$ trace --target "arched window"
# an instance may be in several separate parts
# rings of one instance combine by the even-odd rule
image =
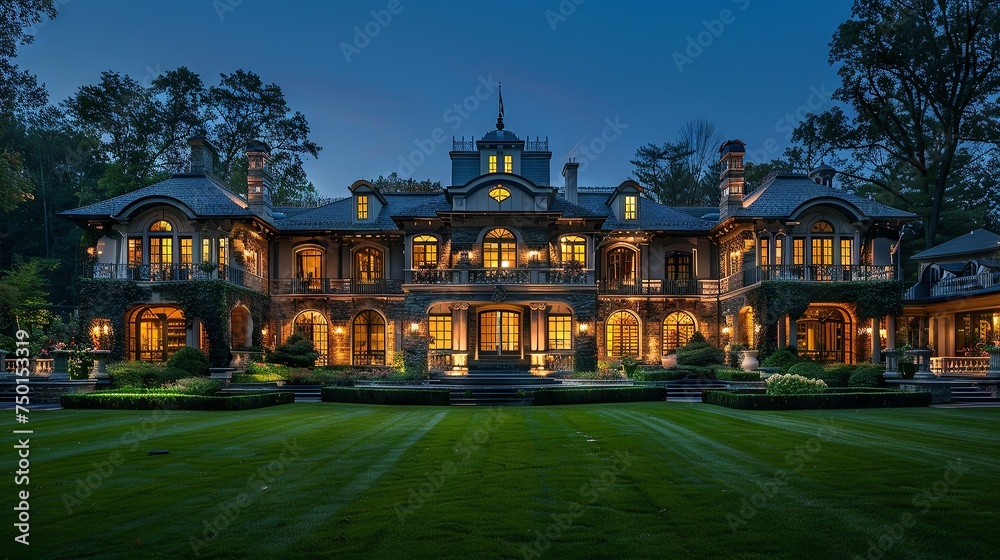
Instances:
[[[130,323],[129,354],[133,359],[141,361],[152,361],[156,362],[165,361],[175,352],[185,345],[187,337],[186,323],[183,311],[175,307],[169,306],[148,306],[138,309],[133,315]]]
[[[828,221],[816,221],[811,228],[811,233],[816,234],[812,236],[810,245],[811,251],[811,264],[821,266],[834,265],[833,245],[834,241],[832,235],[834,231],[833,227]],[[823,270],[814,270],[816,279],[825,280],[829,280],[829,271]]]
[[[386,323],[379,313],[369,310],[358,313],[353,322],[353,365],[385,365],[386,349]]]
[[[483,243],[484,267],[489,268],[505,268],[517,266],[517,255],[516,251],[517,245],[516,238],[512,232],[503,228],[497,228],[490,231],[485,235]]]
[[[814,223],[811,228],[811,233],[826,233],[833,234],[834,230],[833,226],[829,222],[820,220]]]
[[[615,285],[626,284],[634,284],[636,277],[636,252],[630,248],[624,247],[617,247],[607,253],[607,280]]]
[[[412,242],[413,253],[412,266],[414,269],[425,268],[436,268],[438,263],[438,242],[435,237],[428,235],[421,235],[414,238]]]
[[[375,282],[383,278],[384,267],[383,264],[383,250],[373,247],[366,247],[359,250],[355,253],[354,264],[354,279],[361,282]]]
[[[172,232],[173,230],[172,225],[168,222],[164,220],[160,220],[153,223],[150,227],[149,232]]]
[[[173,279],[174,248],[173,229],[171,224],[163,219],[152,223],[149,229],[150,234],[148,239],[150,272],[149,279],[153,281]]]
[[[662,347],[665,352],[669,349],[677,349],[687,344],[690,340],[696,330],[697,326],[693,317],[685,312],[671,312],[665,319],[663,323],[662,336]]]
[[[628,356],[639,357],[640,326],[638,318],[633,314],[626,311],[617,311],[608,318],[606,325],[606,353],[609,358],[618,358]]]
[[[320,313],[316,311],[304,311],[295,317],[294,326],[294,332],[300,335],[307,340],[311,341],[315,351],[319,353],[316,363],[318,365],[326,365],[328,362],[328,324],[324,316]]]
[[[587,247],[585,238],[577,235],[568,235],[562,237],[560,241],[560,251],[562,262],[577,262],[582,267],[586,267],[586,259]]]

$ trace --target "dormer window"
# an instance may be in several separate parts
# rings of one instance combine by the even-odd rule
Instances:
[[[367,194],[358,194],[356,202],[356,216],[358,221],[367,220],[369,215],[369,199]]]
[[[489,155],[488,160],[488,173],[497,173],[497,155]]]
[[[504,155],[504,173],[513,173],[513,160],[512,155]]]
[[[624,220],[636,220],[637,218],[638,195],[624,195]]]

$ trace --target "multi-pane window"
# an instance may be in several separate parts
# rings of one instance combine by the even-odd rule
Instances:
[[[369,216],[369,199],[367,194],[357,194],[356,211],[357,220],[367,220]]]
[[[504,169],[505,173],[513,173],[513,159],[511,155],[504,155]]]
[[[833,265],[833,239],[828,237],[813,237],[811,241],[811,263],[814,265]]]
[[[774,240],[774,265],[782,265],[784,260],[783,255],[783,245],[784,237],[776,237]]]
[[[413,260],[412,264],[413,268],[433,268],[437,266],[438,260],[438,242],[435,237],[428,235],[421,235],[414,238],[412,243],[413,251]]]
[[[312,343],[314,351],[319,352],[319,357],[317,358],[316,365],[326,365],[328,358],[328,324],[324,316],[320,313],[316,311],[303,311],[294,319],[294,332]]]
[[[625,311],[617,311],[610,316],[606,324],[606,352],[608,357],[617,358],[628,356],[639,357],[639,322],[635,315]]]
[[[133,265],[141,265],[143,260],[142,244],[144,240],[141,238],[128,238],[128,264]]]
[[[666,254],[665,265],[666,280],[673,282],[682,282],[691,280],[692,276],[692,254],[684,252],[675,252]]]
[[[638,199],[637,195],[626,195],[624,198],[624,220],[637,220],[637,211]]]
[[[497,173],[497,155],[488,155],[488,173]]]
[[[764,266],[770,265],[769,238],[763,238],[759,240],[759,265]]]
[[[220,238],[218,241],[218,264],[224,266],[228,265],[229,259],[229,238]]]
[[[201,255],[201,262],[206,263],[211,262],[211,241],[207,238],[202,238]]]
[[[548,315],[548,350],[567,350],[571,349],[571,332],[572,318],[568,315]]]
[[[353,357],[354,365],[384,365],[386,354],[386,325],[384,319],[376,311],[368,310],[358,314],[353,323]]]
[[[622,282],[629,283],[635,281],[635,260],[636,254],[633,250],[623,247],[620,247],[610,250],[607,255],[608,270],[607,281],[621,283]]]
[[[586,240],[583,236],[569,235],[561,238],[561,242],[560,246],[561,252],[561,257],[563,261],[573,261],[577,262],[582,266],[586,266]]]
[[[829,222],[823,221],[818,221],[812,225],[811,230],[812,233],[833,233],[834,231],[833,226]]]
[[[173,261],[173,239],[169,237],[151,237],[149,240],[149,260],[151,265],[171,264]]]
[[[160,220],[153,223],[150,227],[150,232],[172,232],[172,227],[170,223],[164,220]]]
[[[667,350],[680,348],[688,343],[696,330],[696,323],[692,316],[683,312],[673,312],[666,317],[663,324],[662,349]]]
[[[792,265],[805,265],[805,244],[803,238],[792,238]]]
[[[180,251],[180,264],[193,264],[193,239],[190,237],[182,237],[179,239]]]
[[[849,238],[842,238],[840,244],[840,261],[842,265],[849,266],[853,264],[853,239]]]
[[[446,350],[450,350],[452,346],[452,319],[451,315],[429,315],[429,334],[431,338],[429,345],[429,349]]]
[[[515,267],[517,264],[516,251],[516,239],[512,232],[503,228],[497,228],[488,232],[484,238],[483,246],[484,262],[484,267],[489,268],[502,268]]]
[[[372,247],[365,247],[355,253],[355,258],[354,279],[364,282],[373,282],[383,278],[383,254],[382,250]]]
[[[296,271],[298,278],[306,279],[323,278],[322,265],[322,252],[317,249],[304,249],[296,253]]]

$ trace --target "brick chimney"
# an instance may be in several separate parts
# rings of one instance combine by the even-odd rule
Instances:
[[[213,175],[217,156],[217,150],[206,137],[204,133],[199,133],[188,139],[190,150],[190,174]]]
[[[730,140],[723,143],[720,148],[720,159],[719,163],[720,175],[720,219],[724,220],[734,214],[737,209],[742,208],[744,192],[744,169],[743,160],[746,152],[745,143],[739,140]]]
[[[245,151],[248,160],[247,183],[247,198],[251,210],[258,215],[268,219],[272,218],[272,203],[273,179],[270,172],[271,157],[270,148],[267,144],[259,140],[254,140],[247,144]]]
[[[577,183],[579,163],[575,162],[575,159],[572,159],[563,165],[562,174],[564,178],[565,197],[567,201],[576,204],[578,199]]]

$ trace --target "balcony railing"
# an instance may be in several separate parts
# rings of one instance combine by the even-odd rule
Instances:
[[[725,293],[770,280],[814,282],[840,282],[894,280],[896,277],[895,266],[867,265],[763,265],[749,268],[719,280],[719,292]]]
[[[594,271],[590,269],[573,270],[537,268],[486,268],[482,269],[413,269],[405,271],[405,284],[442,284],[449,285],[464,284],[481,285],[514,284],[583,285],[594,285]]]
[[[259,275],[246,271],[242,267],[226,265],[178,264],[150,264],[142,265],[103,263],[84,266],[84,276],[93,279],[119,279],[152,283],[215,279],[219,279],[265,293],[268,288],[267,279]]]
[[[962,296],[982,293],[1000,289],[1000,271],[991,273],[969,276],[953,277],[945,278],[933,283],[921,282],[910,288],[904,295],[905,300],[916,300],[932,298]]]
[[[988,369],[990,358],[987,356],[970,356],[966,357],[956,356],[946,356],[944,357],[934,357],[930,358],[930,366],[932,372],[940,374],[985,374]]]
[[[655,280],[602,280],[598,285],[599,293],[618,295],[699,295],[699,282],[693,279],[685,280]]]
[[[284,278],[282,279],[271,279],[272,293],[279,295],[294,294],[306,295],[311,294],[354,294],[369,295],[402,293],[399,280],[382,279],[368,280],[336,278]]]

